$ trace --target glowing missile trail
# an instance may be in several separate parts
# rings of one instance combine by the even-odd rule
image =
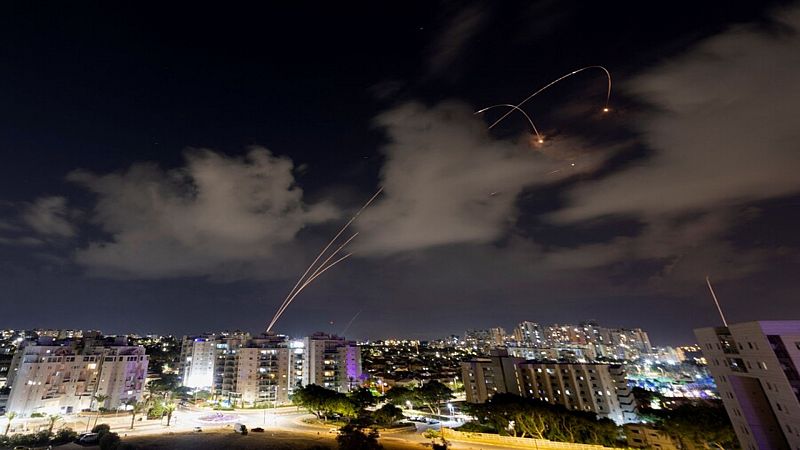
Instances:
[[[274,316],[267,328],[268,333],[291,302],[303,289],[315,279],[334,265],[350,256],[351,254],[346,255],[325,267],[325,263],[330,260],[333,256],[355,237],[355,234],[341,246],[318,267],[317,264],[330,248],[348,228],[360,215],[383,191],[383,187],[380,187],[373,195],[350,219],[336,234],[321,251],[297,281],[286,297]]]
[[[363,311],[363,308],[357,312],[351,319],[340,334],[340,336],[345,336],[346,333],[357,318]]]
[[[515,105],[509,104],[498,104],[496,105],[489,106],[475,112],[474,115],[480,114],[494,108],[499,107],[507,107],[518,111],[525,116],[532,129],[536,135],[539,143],[543,143],[543,139],[531,118],[524,110]],[[494,125],[494,124],[488,128],[491,129]]]
[[[268,333],[285,310],[297,296],[306,287],[325,272],[340,262],[352,256],[352,253],[348,253],[333,262],[327,266],[316,272],[310,277],[288,298],[286,303],[282,310],[273,318],[267,329]]]
[[[554,85],[565,79],[582,72],[591,69],[599,69],[603,71],[607,78],[607,92],[605,104],[601,111],[605,112],[610,112],[609,105],[612,88],[612,80],[610,72],[605,67],[597,65],[592,65],[578,69],[564,75],[552,81],[530,95],[515,106],[519,108],[534,97]],[[514,110],[510,110],[489,126],[489,130],[511,114]]]
[[[328,268],[328,263],[348,244],[359,234],[355,233],[349,238],[324,260],[314,272],[310,275],[308,280],[304,283],[291,294],[291,300],[288,296],[279,310],[273,320],[277,320],[289,305],[292,299],[314,279]],[[274,326],[274,323],[270,324]]]

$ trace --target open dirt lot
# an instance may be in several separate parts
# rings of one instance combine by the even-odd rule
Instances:
[[[250,433],[245,437],[227,430],[195,433],[179,433],[168,435],[129,437],[124,438],[123,443],[134,445],[137,449],[170,450],[242,450],[257,449],[286,450],[337,449],[336,443],[333,435],[322,433],[318,437],[301,435],[288,432],[278,432]],[[421,450],[426,448],[420,444],[393,442],[389,439],[382,439],[385,450]]]

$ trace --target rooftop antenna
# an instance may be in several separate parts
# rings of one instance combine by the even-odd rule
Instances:
[[[706,281],[712,297],[717,308],[722,321],[724,326],[728,328],[728,325],[722,310],[718,301],[717,297],[710,281],[710,280],[709,276],[706,276]]]

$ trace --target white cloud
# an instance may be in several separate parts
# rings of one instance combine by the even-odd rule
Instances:
[[[213,275],[234,270],[272,258],[277,247],[292,240],[300,229],[309,224],[321,223],[337,216],[337,211],[329,204],[306,205],[303,201],[303,191],[295,185],[291,160],[273,155],[264,148],[253,148],[242,158],[229,157],[209,150],[199,150],[186,152],[186,167],[167,171],[148,163],[135,164],[125,172],[99,175],[77,170],[68,175],[68,179],[96,193],[98,197],[92,218],[110,237],[106,240],[95,241],[77,252],[76,260],[96,273],[113,276],[152,278]]]
[[[34,203],[26,205],[22,215],[23,222],[40,234],[47,235],[65,237],[71,237],[75,235],[76,229],[71,220],[71,216],[75,213],[68,208],[66,198],[59,196],[51,196],[37,199]]]
[[[586,183],[571,194],[571,206],[553,216],[559,221],[578,221],[611,214],[663,215],[710,208],[785,195],[800,191],[800,129],[797,125],[797,106],[800,100],[800,10],[794,8],[778,18],[794,31],[770,35],[751,28],[736,28],[707,40],[681,56],[657,66],[627,84],[627,90],[654,106],[655,110],[642,121],[640,130],[646,142],[655,152],[653,156],[626,170],[618,172],[601,181]]]
[[[484,243],[497,239],[514,222],[516,197],[525,187],[556,182],[568,176],[595,168],[607,153],[599,151],[584,152],[584,143],[574,139],[553,140],[537,151],[525,142],[500,141],[490,137],[483,122],[475,117],[465,104],[446,103],[430,108],[410,102],[378,116],[377,124],[385,129],[391,142],[382,149],[387,158],[381,174],[381,183],[384,188],[384,197],[359,219],[358,226],[365,233],[357,240],[361,250],[376,253],[390,253],[458,243]]]

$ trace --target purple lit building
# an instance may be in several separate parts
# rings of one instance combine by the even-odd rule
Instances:
[[[349,392],[360,384],[362,372],[360,348],[352,341],[348,341],[342,337],[321,333],[317,333],[304,339],[304,356],[302,385],[315,384],[341,392]]]

